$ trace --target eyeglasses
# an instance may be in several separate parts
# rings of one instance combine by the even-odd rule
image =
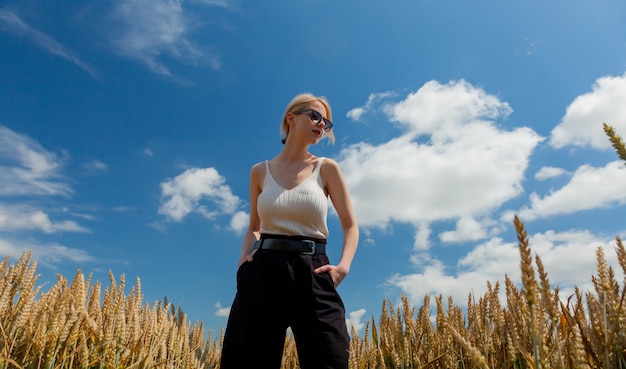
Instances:
[[[324,131],[328,132],[332,129],[333,125],[333,123],[329,120],[325,118],[323,118],[321,114],[317,111],[313,109],[305,109],[298,111],[292,113],[297,115],[302,113],[309,112],[310,114],[310,119],[317,125],[321,124],[323,120],[324,126]]]

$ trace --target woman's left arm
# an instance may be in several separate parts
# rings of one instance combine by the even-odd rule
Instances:
[[[343,235],[343,246],[340,262],[336,265],[327,265],[320,267],[315,270],[316,273],[329,272],[333,280],[336,288],[340,284],[350,271],[351,264],[355,255],[358,244],[359,236],[358,224],[354,215],[350,198],[341,170],[337,162],[329,158],[325,158],[320,169],[324,184],[326,190],[338,215],[342,227]]]

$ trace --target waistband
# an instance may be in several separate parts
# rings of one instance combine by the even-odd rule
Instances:
[[[325,240],[318,240],[290,238],[288,237],[274,238],[270,236],[262,236],[262,238],[254,243],[252,249],[262,249],[279,251],[294,252],[306,255],[325,254],[326,252],[326,245]]]

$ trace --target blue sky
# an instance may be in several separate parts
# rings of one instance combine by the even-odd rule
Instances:
[[[314,154],[334,158],[343,168],[361,230],[360,246],[349,276],[340,287],[350,323],[362,333],[365,320],[379,316],[384,297],[396,301],[402,293],[419,306],[425,294],[451,296],[462,307],[471,291],[480,296],[488,282],[502,281],[506,274],[518,281],[519,257],[512,220],[516,213],[526,225],[534,252],[542,258],[551,281],[565,299],[575,286],[589,288],[595,265],[595,248],[602,246],[610,262],[615,266],[614,237],[626,235],[626,165],[618,160],[601,128],[604,121],[626,137],[626,4],[622,1],[573,2],[569,1],[335,1],[133,0],[77,1],[12,0],[0,2],[0,256],[18,257],[24,250],[33,250],[42,284],[52,285],[57,272],[71,279],[78,269],[107,285],[109,273],[126,276],[128,291],[138,277],[147,303],[166,297],[214,332],[223,327],[235,292],[235,272],[248,212],[248,173],[254,163],[274,157],[281,149],[279,126],[284,106],[297,93],[310,92],[327,97],[332,105],[337,143],[323,142],[311,149]],[[341,233],[337,217],[330,215],[330,260],[338,261]]]

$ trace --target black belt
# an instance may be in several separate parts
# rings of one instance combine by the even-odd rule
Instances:
[[[255,242],[252,249],[261,249],[281,251],[294,252],[307,255],[324,254],[326,253],[326,244],[305,239],[303,240],[286,239],[272,238],[263,238]]]

